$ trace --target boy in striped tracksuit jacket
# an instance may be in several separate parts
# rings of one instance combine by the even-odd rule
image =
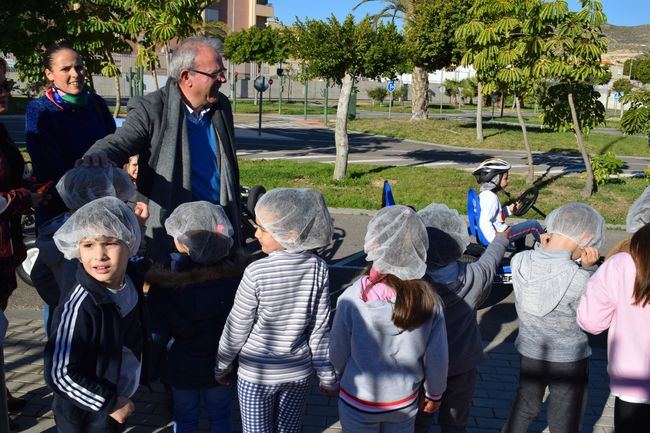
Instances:
[[[244,433],[299,432],[311,375],[315,368],[323,392],[327,395],[334,394],[337,387],[335,373],[328,359],[329,345],[329,319],[330,311],[328,281],[328,270],[326,262],[309,251],[327,245],[331,240],[332,222],[321,194],[312,189],[276,189],[268,192],[261,198],[255,209],[257,227],[256,236],[267,257],[253,263],[246,268],[219,343],[215,375],[217,380],[223,384],[235,358],[239,355],[238,381],[237,385]]]
[[[75,284],[67,290],[54,314],[52,333],[45,347],[45,381],[54,393],[52,408],[58,433],[115,433],[123,431],[126,418],[134,411],[134,405],[130,398],[136,391],[141,380],[146,381],[147,375],[145,313],[141,288],[143,280],[134,276],[141,275],[142,260],[129,259],[138,249],[140,242],[140,232],[136,218],[131,209],[117,198],[105,197],[91,202],[76,211],[54,235],[55,244],[68,260],[79,259]]]

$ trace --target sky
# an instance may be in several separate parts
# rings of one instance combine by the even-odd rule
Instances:
[[[302,19],[306,17],[314,19],[324,19],[333,14],[339,19],[343,19],[360,0],[271,0],[277,17],[283,24],[291,24],[295,22],[296,16]],[[631,26],[645,24],[650,24],[650,5],[648,0],[602,0],[609,24],[624,26]],[[372,1],[365,4],[353,13],[357,18],[361,18],[367,14],[377,12],[382,8],[383,3],[379,1]],[[577,9],[580,4],[578,0],[568,0],[571,9]]]

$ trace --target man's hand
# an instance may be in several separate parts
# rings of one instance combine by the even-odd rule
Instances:
[[[148,206],[146,203],[142,202],[136,202],[136,203],[134,207],[134,212],[140,226],[144,226],[149,216]]]
[[[229,385],[230,383],[230,378],[229,380],[228,376],[224,376],[223,378],[217,379],[217,382],[222,385]]]
[[[598,262],[599,258],[599,251],[595,248],[591,247],[587,247],[583,249],[580,256],[581,262],[581,266],[587,268],[585,267],[590,267],[594,265]]]
[[[327,388],[320,384],[319,387],[323,395],[327,396],[328,397],[334,397],[338,396],[339,392],[339,387],[337,386],[333,388]]]
[[[91,154],[85,155],[80,159],[75,162],[75,168],[81,165],[89,167],[107,167],[110,165],[114,165],[108,158],[108,157],[104,151],[97,151]]]
[[[118,396],[115,406],[113,407],[113,411],[108,415],[121,424],[124,424],[126,420],[135,410],[135,406],[133,402],[128,398],[124,396]]]
[[[422,412],[430,414],[435,412],[439,409],[441,405],[441,401],[434,401],[423,396],[420,400],[419,408]]]

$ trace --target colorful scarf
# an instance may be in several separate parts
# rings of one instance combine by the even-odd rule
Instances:
[[[86,106],[87,102],[88,93],[85,89],[77,95],[66,94],[55,86],[46,88],[45,93],[46,97],[58,107],[63,110],[66,107],[74,108],[78,108]]]

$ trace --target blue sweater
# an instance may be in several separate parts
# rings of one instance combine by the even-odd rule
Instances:
[[[218,204],[220,203],[220,189],[221,185],[219,169],[217,163],[218,139],[211,120],[211,115],[206,114],[199,119],[189,116],[186,117],[187,129],[190,146],[192,196],[194,201],[204,200]]]
[[[26,144],[32,163],[33,172],[39,182],[45,182],[52,180],[56,183],[66,171],[74,167],[74,163],[86,152],[95,141],[114,132],[116,128],[115,123],[104,100],[99,96],[89,92],[87,106],[83,108],[59,108],[45,96],[30,101],[26,108],[25,121]],[[56,192],[56,188],[50,188],[52,198],[47,206],[36,209],[37,225],[49,220],[66,211],[66,207]]]

